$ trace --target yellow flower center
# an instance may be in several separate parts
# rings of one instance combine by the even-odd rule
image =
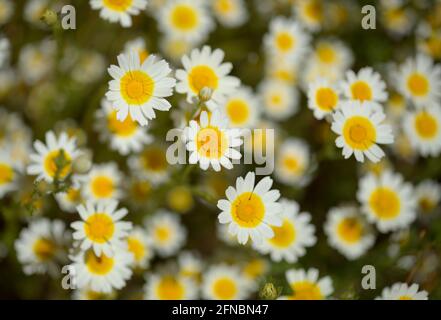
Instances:
[[[130,137],[136,132],[137,126],[136,122],[132,120],[130,115],[128,115],[124,121],[121,121],[116,118],[117,113],[116,111],[112,111],[108,116],[107,121],[108,119],[108,125],[109,131],[113,134],[124,137]]]
[[[401,296],[397,299],[400,300],[413,300],[413,298],[412,297],[407,295],[402,295],[404,296]]]
[[[246,274],[249,278],[254,279],[255,279],[260,276],[265,272],[266,268],[265,262],[260,259],[254,259],[247,264],[246,264],[243,270],[244,274]]]
[[[323,7],[321,1],[312,0],[306,5],[305,10],[305,15],[311,20],[319,22],[323,19]]]
[[[417,96],[424,96],[428,93],[430,86],[429,87],[429,82],[426,76],[422,74],[415,72],[408,77],[407,84],[408,88],[412,95]]]
[[[188,76],[189,85],[192,91],[197,94],[205,87],[210,88],[214,91],[218,86],[218,82],[219,80],[217,75],[211,67],[204,65],[200,65],[192,68]]]
[[[323,110],[328,112],[333,110],[336,106],[338,102],[338,97],[334,90],[330,88],[321,88],[317,90],[316,95],[316,102],[319,108]]]
[[[51,240],[43,238],[38,238],[35,242],[33,246],[33,251],[39,261],[44,262],[49,260],[54,256],[56,249],[56,244]]]
[[[70,173],[71,169],[71,156],[64,151],[62,156],[60,150],[55,150],[48,153],[44,161],[44,168],[46,172],[49,176],[53,178],[57,175],[62,179],[66,177]]]
[[[179,300],[184,299],[185,289],[183,285],[178,280],[171,276],[164,276],[159,282],[156,288],[156,293],[157,297],[161,300]]]
[[[226,107],[226,112],[232,124],[236,125],[240,125],[244,123],[248,120],[250,112],[248,104],[244,101],[239,99],[234,99],[229,101]]]
[[[112,196],[114,189],[114,184],[112,179],[106,176],[97,176],[92,180],[91,184],[91,188],[93,193],[95,197],[102,198],[108,198]]]
[[[295,40],[292,35],[287,32],[281,32],[277,34],[276,39],[276,44],[279,50],[283,51],[281,52],[286,52],[291,50],[295,45]]]
[[[157,240],[162,243],[166,242],[170,239],[171,235],[170,229],[168,227],[164,226],[159,226],[161,227],[156,227],[154,233]]]
[[[220,159],[224,154],[228,147],[228,142],[227,138],[223,132],[219,128],[215,127],[208,126],[208,127],[200,129],[196,136],[197,142],[197,149],[199,154],[204,157],[212,159]]]
[[[115,11],[122,12],[124,12],[131,7],[133,0],[103,0],[103,2],[104,6]]]
[[[269,95],[269,106],[272,107],[278,107],[282,105],[283,99],[281,95],[276,93]]]
[[[137,70],[128,72],[120,79],[120,88],[121,94],[126,103],[130,105],[141,105],[145,103],[150,100],[154,93],[155,83],[153,79],[146,73],[142,71]]]
[[[171,209],[178,212],[183,213],[189,211],[192,207],[194,203],[193,199],[192,194],[189,188],[184,186],[179,186],[174,188],[169,192],[168,197],[168,202]]]
[[[323,296],[319,287],[316,283],[311,282],[307,280],[298,282],[290,284],[293,291],[293,295],[289,297],[292,300],[319,300],[323,299]]]
[[[217,0],[215,4],[217,11],[225,14],[230,13],[234,8],[234,3],[230,0]]]
[[[295,156],[291,155],[286,155],[283,160],[283,165],[288,171],[292,173],[297,174],[301,172],[303,167],[299,161]]]
[[[84,230],[86,235],[88,239],[94,242],[102,244],[110,240],[113,235],[115,230],[115,226],[112,218],[108,215],[104,213],[95,213],[86,219],[84,226]]]
[[[111,271],[112,271],[115,262],[113,257],[107,257],[107,256],[103,254],[100,257],[96,256],[92,250],[88,250],[85,255],[85,263],[89,272],[93,273],[93,274],[102,276],[107,274]]]
[[[317,51],[317,55],[319,59],[322,63],[328,64],[332,64],[336,59],[336,54],[334,49],[330,45],[326,44],[322,44],[318,46]]]
[[[138,52],[140,59],[141,64],[146,60],[149,55],[149,52],[145,49],[140,49]]]
[[[131,195],[134,197],[136,201],[145,201],[148,196],[149,196],[152,189],[150,182],[145,180],[146,181],[136,181],[131,184],[131,189],[130,187]]]
[[[417,133],[421,138],[426,139],[430,139],[434,138],[437,134],[438,130],[438,123],[437,121],[432,115],[425,111],[421,111],[423,112],[419,112],[415,118],[415,128]]]
[[[347,144],[352,148],[358,150],[364,150],[368,149],[371,145],[375,143],[376,139],[376,130],[374,126],[369,119],[359,116],[354,116],[346,120],[343,129],[343,136]]]
[[[400,200],[396,192],[386,187],[379,187],[372,193],[369,199],[369,204],[374,213],[379,219],[386,220],[393,219],[397,217],[400,213],[401,205]]]
[[[14,171],[11,166],[6,164],[0,163],[0,185],[6,184],[12,182],[14,178]]]
[[[231,212],[233,219],[239,226],[249,228],[253,228],[257,226],[262,223],[265,213],[265,207],[263,202],[260,196],[254,193],[248,192],[244,192],[235,199],[232,205]]]
[[[70,188],[67,192],[66,196],[69,201],[73,203],[79,203],[81,199],[81,194],[80,189]]]
[[[184,31],[188,31],[193,29],[198,26],[198,20],[199,20],[197,12],[189,5],[182,4],[176,6],[171,13],[171,21],[174,27]]]
[[[128,250],[134,255],[135,261],[139,262],[140,261],[142,260],[145,255],[145,249],[143,243],[138,239],[134,237],[128,237],[127,241],[128,245]]]
[[[153,147],[146,149],[142,154],[141,159],[143,167],[148,171],[161,172],[167,169],[167,162],[166,155],[165,151],[161,148],[157,147]]]
[[[424,213],[428,213],[432,212],[435,208],[436,206],[436,202],[431,199],[427,197],[424,197],[419,200],[419,205],[423,212]]]
[[[355,218],[345,218],[341,220],[337,227],[337,232],[340,238],[344,240],[346,242],[352,244],[359,242],[362,236],[363,231],[363,227],[359,220]]]
[[[353,99],[363,101],[368,100],[372,100],[372,90],[368,83],[364,81],[360,80],[355,82],[351,85],[351,89],[352,97]]]
[[[282,226],[278,227],[277,226],[273,226],[271,227],[274,232],[274,237],[268,240],[274,246],[280,248],[286,248],[293,244],[295,242],[296,238],[296,230],[294,225],[290,220],[286,219],[283,220]]]
[[[216,299],[223,300],[229,300],[234,299],[238,291],[237,285],[236,284],[232,279],[225,277],[216,280],[213,285],[213,291],[216,298]]]

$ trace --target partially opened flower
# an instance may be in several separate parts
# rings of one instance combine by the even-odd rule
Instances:
[[[381,110],[373,111],[375,107],[369,102],[347,101],[341,104],[341,108],[334,113],[332,125],[331,129],[340,136],[336,140],[337,147],[342,148],[344,156],[347,160],[353,153],[357,161],[363,162],[365,155],[370,161],[377,162],[386,154],[377,144],[391,144],[394,140],[392,133],[392,129],[389,125],[381,123],[385,120],[385,115]]]
[[[201,49],[193,49],[190,54],[182,57],[182,62],[184,69],[178,69],[176,72],[176,77],[178,80],[176,87],[176,91],[180,93],[187,94],[187,102],[192,103],[194,98],[199,96],[202,89],[207,88],[212,91],[211,99],[206,102],[207,107],[212,111],[225,101],[227,97],[239,87],[241,81],[237,78],[229,75],[233,67],[231,63],[227,62],[223,62],[224,56],[224,52],[220,49],[212,50],[210,46],[205,46]]]
[[[138,15],[142,11],[146,9],[148,1],[146,0],[90,0],[91,9],[100,10],[100,17],[113,23],[119,22],[124,27],[130,27],[132,24],[132,16]]]
[[[282,208],[278,202],[280,195],[279,190],[271,190],[273,181],[270,177],[266,177],[261,180],[255,185],[255,176],[254,172],[249,172],[244,178],[240,177],[236,179],[236,187],[229,186],[226,191],[226,199],[219,200],[217,206],[222,211],[218,217],[220,224],[229,224],[228,231],[233,235],[237,235],[238,242],[241,244],[246,244],[250,236],[254,243],[260,244],[266,239],[271,239],[274,235],[273,226],[281,227],[282,223],[280,215]]]
[[[186,149],[190,152],[189,163],[194,164],[199,163],[200,169],[207,170],[210,165],[216,171],[221,171],[221,166],[231,170],[233,166],[232,160],[240,160],[241,154],[237,149],[242,143],[240,135],[240,130],[236,129],[227,129],[228,120],[219,110],[215,110],[209,118],[207,111],[203,111],[200,116],[200,123],[194,120],[190,121],[189,127],[184,128],[184,135],[186,143]]]
[[[156,117],[155,110],[167,111],[171,108],[171,104],[164,98],[171,96],[175,85],[176,80],[169,76],[171,70],[168,64],[165,60],[156,61],[155,55],[150,55],[141,63],[139,54],[131,51],[129,55],[122,54],[118,56],[118,66],[112,64],[108,69],[109,74],[114,78],[109,83],[109,89],[106,96],[116,110],[118,120],[123,121],[130,115],[131,119],[142,125],[147,125],[148,121]]]

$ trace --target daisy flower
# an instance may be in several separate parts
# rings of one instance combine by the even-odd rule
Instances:
[[[176,63],[179,63],[184,55],[186,55],[194,48],[194,44],[189,41],[179,37],[175,36],[164,36],[159,39],[159,46],[162,53]]]
[[[192,191],[189,186],[181,185],[173,187],[167,192],[166,199],[167,204],[171,210],[180,213],[186,213],[190,211],[194,206],[194,201]]]
[[[229,224],[228,231],[233,235],[237,235],[238,242],[241,244],[246,244],[250,236],[252,241],[257,244],[262,243],[264,239],[270,239],[274,237],[274,232],[272,228],[274,226],[280,227],[282,224],[280,213],[282,209],[280,205],[277,201],[281,193],[277,190],[271,190],[273,181],[270,177],[266,177],[261,180],[255,185],[255,176],[254,172],[250,172],[243,178],[241,177],[237,178],[235,188],[231,186],[227,188],[226,193],[227,199],[222,199],[218,201],[217,205],[221,212],[218,217],[220,224]]]
[[[35,25],[42,27],[44,24],[41,20],[42,17],[45,11],[45,10],[49,8],[51,4],[49,0],[28,0],[23,10],[23,16],[26,21]]]
[[[251,88],[243,86],[229,96],[227,100],[223,104],[221,107],[228,119],[230,127],[237,128],[251,128],[255,127],[260,117],[260,102],[253,92]]]
[[[324,79],[318,79],[310,84],[308,91],[308,107],[313,111],[315,119],[323,119],[327,115],[331,114],[338,106],[340,101],[338,89],[328,81]]]
[[[171,170],[170,164],[168,163],[166,155],[166,148],[159,144],[153,144],[145,147],[138,155],[130,157],[128,161],[128,164],[131,170],[135,171],[142,179],[146,179],[155,185],[161,184],[166,181],[169,177]]]
[[[55,198],[60,208],[64,211],[71,213],[75,213],[76,211],[76,207],[81,204],[84,200],[81,194],[81,189],[79,184],[78,183],[74,183],[74,185],[70,186],[66,192],[60,192],[54,195]],[[74,175],[73,180],[75,181],[76,180]]]
[[[82,195],[85,199],[97,201],[99,200],[120,199],[122,196],[122,191],[120,188],[122,181],[122,175],[117,166],[116,163],[107,163],[101,164],[93,165],[92,169],[84,176],[79,177],[79,181],[81,181],[82,189]]]
[[[423,107],[417,110],[408,112],[404,115],[404,131],[410,141],[412,147],[420,153],[424,157],[432,156],[435,157],[441,153],[441,106],[437,104],[427,107]]]
[[[303,57],[309,49],[310,37],[295,20],[289,18],[277,17],[270,22],[269,33],[265,35],[263,40],[266,50],[276,59],[281,59],[293,61],[297,60]]]
[[[248,18],[248,12],[245,4],[243,0],[212,0],[211,3],[214,15],[223,26],[230,28],[238,27],[244,24]]]
[[[415,58],[408,58],[400,68],[396,75],[397,88],[401,93],[418,107],[425,106],[429,106],[436,102],[439,102],[441,98],[441,66],[438,64],[434,64],[432,59],[419,53]]]
[[[385,111],[387,115],[388,119],[389,117],[393,120],[401,120],[406,110],[407,106],[407,102],[404,96],[399,93],[395,92],[391,92],[385,106]]]
[[[92,249],[84,251],[80,251],[77,255],[71,256],[72,262],[70,266],[75,271],[75,275],[73,279],[79,289],[88,288],[96,292],[105,293],[111,293],[113,289],[121,289],[126,285],[126,281],[131,277],[132,273],[130,266],[133,262],[133,255],[122,248],[115,248],[113,257],[108,256],[103,253],[99,256],[96,255]]]
[[[117,210],[118,202],[115,200],[101,201],[95,202],[91,201],[87,201],[85,205],[80,205],[76,208],[82,221],[76,221],[71,224],[71,227],[76,230],[73,234],[73,238],[81,243],[80,248],[84,251],[92,248],[95,254],[99,257],[102,253],[108,256],[113,256],[116,247],[123,247],[124,243],[124,238],[128,235],[132,228],[132,222],[121,221],[127,214],[129,210],[122,208]]]
[[[249,285],[250,290],[254,290],[258,289],[259,282],[265,275],[270,269],[270,265],[267,260],[260,258],[252,258],[243,265],[241,270],[243,276],[247,281]]]
[[[116,23],[119,22],[122,26],[126,28],[132,26],[132,16],[138,15],[140,12],[145,10],[147,6],[147,0],[90,0],[90,4],[93,10],[100,10],[100,17],[112,23]]]
[[[202,292],[203,299],[220,300],[242,300],[248,297],[249,291],[247,282],[242,275],[239,268],[222,264],[218,264],[210,267],[205,273],[203,277]]]
[[[50,40],[44,40],[37,44],[27,44],[21,49],[18,60],[18,70],[20,75],[28,85],[32,85],[44,78],[53,70],[53,64],[56,46],[54,42]]]
[[[169,0],[159,10],[157,17],[159,29],[167,35],[184,39],[193,43],[199,43],[206,39],[207,36],[215,26],[212,18],[207,9],[207,4],[200,0]]]
[[[178,259],[179,273],[181,276],[190,278],[196,281],[199,281],[204,265],[204,264],[200,256],[195,253],[188,251],[184,251],[179,254]]]
[[[325,299],[330,296],[333,292],[333,287],[331,278],[328,276],[319,279],[319,271],[314,268],[307,269],[309,270],[299,269],[298,270],[292,269],[286,271],[286,278],[290,287],[293,291],[291,295],[287,296],[283,296],[278,299],[299,300],[320,300]]]
[[[179,216],[164,210],[160,210],[155,214],[147,219],[146,222],[147,231],[152,240],[152,248],[162,257],[168,257],[174,255],[185,243],[187,235],[187,231],[181,223]]]
[[[415,16],[414,11],[410,8],[403,5],[403,1],[390,1],[393,2],[398,2],[393,4],[389,4],[389,1],[380,1],[381,18],[382,22],[388,32],[395,36],[401,37],[409,34],[414,26]]]
[[[107,99],[111,102],[113,107],[117,110],[117,120],[124,121],[130,113],[130,118],[142,125],[147,125],[148,121],[156,117],[155,110],[167,111],[171,108],[171,104],[164,98],[172,95],[176,80],[169,76],[171,70],[168,64],[165,60],[156,61],[155,55],[149,55],[141,64],[139,54],[132,51],[129,55],[121,54],[117,57],[118,61],[118,66],[112,64],[108,70],[113,79],[109,83],[109,89],[106,95]]]
[[[194,164],[199,163],[201,170],[207,170],[210,165],[216,171],[221,171],[221,166],[227,169],[232,169],[233,165],[232,161],[241,159],[241,154],[237,149],[243,142],[240,136],[241,132],[237,129],[227,129],[228,124],[228,120],[219,110],[215,110],[209,118],[207,111],[203,111],[200,116],[199,123],[195,120],[191,120],[188,127],[184,128],[184,138],[186,142],[186,149],[190,152],[189,163]]]
[[[338,39],[332,38],[327,38],[325,39],[321,39],[317,41],[312,57],[318,64],[322,68],[326,68],[331,69],[340,70],[344,71],[352,65],[353,61],[353,56],[351,50],[343,42]]]
[[[9,0],[0,0],[0,25],[3,25],[9,21],[13,14],[14,10],[14,5],[13,1]]]
[[[106,99],[102,99],[101,104],[101,109],[96,112],[96,117],[98,121],[96,125],[96,129],[100,135],[101,141],[109,141],[112,149],[117,150],[120,154],[125,155],[129,154],[131,152],[139,152],[145,144],[152,142],[152,138],[148,133],[147,128],[140,125],[133,120],[129,114],[123,121],[117,120],[117,111],[115,111],[110,102]]]
[[[55,179],[64,180],[72,171],[72,163],[81,153],[76,146],[76,139],[68,137],[67,133],[63,132],[57,137],[53,131],[47,131],[45,137],[46,144],[38,140],[34,142],[34,148],[36,152],[30,155],[31,162],[27,168],[27,173],[31,175],[37,175],[37,180],[43,179],[50,183]]]
[[[152,300],[193,300],[197,298],[198,289],[196,285],[192,279],[177,275],[165,274],[161,275],[157,274],[151,274],[147,276],[146,283],[144,287],[145,299]]]
[[[430,214],[434,213],[434,212],[441,202],[441,185],[433,180],[425,180],[419,183],[415,189],[415,194],[419,210],[423,215]]]
[[[134,258],[133,263],[134,267],[144,269],[148,267],[151,259],[153,258],[153,247],[151,238],[147,234],[146,230],[140,227],[134,227],[127,236],[126,240],[127,242],[127,248],[129,252],[133,254]]]
[[[385,114],[380,110],[374,111],[375,107],[372,103],[367,101],[363,102],[357,101],[346,101],[341,104],[341,108],[333,114],[333,120],[331,128],[338,136],[336,140],[337,147],[342,148],[345,159],[349,158],[353,153],[357,161],[364,162],[364,155],[373,162],[377,162],[386,155],[384,152],[377,144],[391,144],[394,140],[392,133],[392,129],[389,125],[381,123],[385,120]]]
[[[260,244],[254,246],[256,250],[264,254],[270,254],[272,261],[279,262],[284,260],[290,263],[297,262],[298,258],[306,254],[306,248],[313,246],[316,242],[316,238],[314,234],[315,228],[311,223],[311,217],[309,213],[301,212],[300,213],[299,206],[296,202],[283,199],[281,203],[283,210],[281,211],[282,225],[279,227],[273,226],[271,227],[274,233],[274,237],[265,240]]]
[[[0,199],[4,197],[8,193],[17,189],[18,187],[18,182],[17,180],[18,176],[18,169],[15,164],[15,162],[12,158],[9,151],[4,149],[0,151]]]
[[[413,188],[410,184],[403,181],[403,177],[399,174],[395,174],[388,170],[377,176],[372,174],[368,174],[360,180],[357,196],[362,205],[362,210],[366,215],[370,222],[375,223],[380,232],[384,233],[401,229],[413,222],[416,216],[416,200],[414,196]]]
[[[376,298],[378,300],[428,300],[428,293],[424,290],[419,291],[419,284],[413,284],[409,285],[405,283],[394,283],[391,287],[387,287],[383,289],[381,296]]]
[[[131,40],[127,42],[124,46],[124,55],[129,56],[131,52],[135,52],[139,54],[140,63],[143,63],[149,55],[149,50],[148,52],[146,42],[143,37],[138,37],[136,38]]]
[[[297,90],[291,86],[279,81],[271,80],[267,80],[259,85],[259,94],[262,101],[264,111],[269,118],[280,121],[285,120],[293,115],[298,111],[299,95]]]
[[[325,15],[326,11],[325,4],[323,0],[300,0],[294,2],[294,11],[298,20],[309,30],[313,32],[317,32],[322,28],[325,21]]]
[[[380,74],[376,72],[370,67],[366,67],[359,70],[356,75],[352,70],[347,71],[346,75],[346,79],[341,82],[341,89],[343,94],[347,99],[356,100],[361,102],[368,101],[375,103],[376,108],[380,108],[382,103],[386,101],[388,97],[388,94],[386,90],[386,84],[381,78]]]
[[[312,168],[312,159],[309,147],[303,140],[292,138],[288,138],[279,146],[276,155],[274,175],[277,181],[290,186],[303,186],[310,181],[310,172]]]
[[[65,230],[65,226],[63,222],[59,220],[55,220],[51,221],[46,218],[38,218],[31,221],[28,227],[21,231],[18,238],[15,242],[15,249],[17,253],[17,257],[19,261],[23,266],[24,273],[28,275],[33,274],[41,274],[49,271],[52,274],[57,274],[59,271],[56,262],[63,262],[64,258],[65,247],[70,239],[70,233]]]
[[[348,259],[350,260],[354,260],[365,254],[367,250],[373,246],[375,238],[369,226],[359,214],[357,208],[350,206],[340,206],[342,207],[331,208],[328,214],[327,219],[324,225],[324,230],[328,238],[328,243]]]
[[[176,77],[178,81],[176,87],[176,91],[183,94],[187,94],[187,101],[193,104],[193,99],[199,95],[202,89],[207,88],[211,89],[212,93],[211,99],[206,102],[206,106],[211,110],[213,110],[223,103],[229,95],[235,91],[240,86],[240,80],[233,76],[227,75],[231,72],[233,65],[228,62],[223,62],[224,56],[224,52],[220,49],[213,50],[208,46],[204,46],[201,50],[196,48],[191,51],[190,55],[184,55],[182,58],[182,64],[184,68],[176,70]]]
[[[277,57],[269,57],[269,61],[265,65],[265,72],[266,76],[269,80],[278,81],[287,85],[296,86],[299,80],[299,73],[300,63],[297,61],[291,61],[284,59],[280,59]]]
[[[112,291],[109,293],[98,292],[93,290],[86,286],[85,287],[76,289],[73,291],[72,298],[74,300],[110,300],[115,299],[115,293],[116,292]]]

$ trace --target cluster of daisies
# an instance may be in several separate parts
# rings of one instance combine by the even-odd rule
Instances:
[[[59,73],[68,74],[70,87],[83,90],[108,80],[107,89],[97,100],[87,120],[93,121],[92,129],[72,120],[59,121],[55,127],[36,137],[21,116],[0,107],[0,199],[12,199],[32,214],[17,217],[26,223],[15,241],[15,252],[25,274],[46,274],[59,279],[63,267],[68,265],[75,299],[115,299],[131,279],[141,278],[144,288],[126,294],[132,298],[159,299],[245,299],[255,297],[273,276],[272,266],[283,266],[285,289],[271,298],[302,300],[333,298],[335,282],[315,267],[303,268],[300,262],[323,236],[329,247],[349,261],[360,259],[374,247],[378,236],[398,238],[415,224],[428,225],[440,213],[441,185],[435,180],[412,181],[392,165],[395,159],[412,164],[419,159],[438,158],[441,153],[441,64],[441,26],[434,23],[417,24],[414,11],[400,1],[381,1],[381,23],[391,38],[400,39],[416,31],[416,53],[400,58],[401,62],[354,68],[355,56],[349,45],[337,37],[325,36],[340,28],[359,7],[343,1],[305,0],[255,1],[257,14],[267,25],[261,40],[261,58],[254,51],[240,59],[258,60],[264,68],[256,86],[247,85],[236,76],[227,51],[205,44],[217,27],[237,30],[248,22],[251,12],[245,0],[89,0],[90,6],[103,19],[126,28],[133,27],[148,15],[155,19],[160,36],[156,47],[143,37],[134,37],[122,44],[118,55],[108,63],[103,53],[68,43],[61,58],[56,42],[48,38],[20,47],[15,66],[11,61],[11,41],[0,32],[0,99],[21,86],[29,88],[29,121],[44,119],[48,104],[63,104],[62,99],[40,103],[42,96],[60,89],[49,84]],[[331,159],[357,163],[360,174],[353,201],[331,205],[322,224],[318,225],[314,212],[306,212],[294,198],[313,181],[322,161]],[[201,205],[212,206],[216,212],[217,238],[235,255],[206,259],[186,244],[195,228],[182,215],[196,207],[195,196],[201,197]],[[177,130],[178,145],[186,151],[187,165],[173,165],[165,134],[158,138],[158,119],[168,116]],[[34,28],[47,28],[40,18],[49,9],[56,11],[61,7],[48,0],[28,0],[24,6],[23,19]],[[428,293],[417,284],[396,283],[384,289],[379,299],[428,299]],[[320,151],[307,137],[288,133],[287,126],[301,124],[295,117],[306,108],[306,128],[324,128],[320,134],[323,145]],[[237,165],[246,157],[266,154],[275,171],[266,177]],[[0,0],[0,26],[7,24],[14,14],[14,1]],[[43,215],[52,196],[62,214],[53,219]],[[203,177],[195,183],[191,179],[193,170]],[[278,6],[290,9],[282,17]],[[157,47],[160,53],[150,52]]]

